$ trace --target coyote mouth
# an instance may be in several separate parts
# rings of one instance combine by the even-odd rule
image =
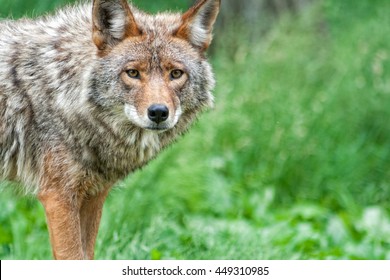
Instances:
[[[171,129],[171,127],[165,126],[149,126],[144,128],[147,130],[159,132],[164,132],[170,129]]]

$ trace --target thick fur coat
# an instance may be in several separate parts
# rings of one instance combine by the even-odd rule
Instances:
[[[0,178],[21,183],[27,192],[37,194],[45,208],[55,258],[93,258],[93,249],[103,201],[112,185],[152,159],[165,147],[186,131],[203,109],[212,105],[213,99],[211,92],[214,86],[214,79],[211,68],[204,54],[211,41],[212,28],[219,10],[220,0],[200,0],[183,15],[167,13],[150,15],[138,10],[123,0],[95,0],[93,5],[89,4],[66,8],[53,15],[34,20],[0,21]]]

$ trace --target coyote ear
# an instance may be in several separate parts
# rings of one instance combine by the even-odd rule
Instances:
[[[182,15],[182,24],[179,28],[176,35],[181,38],[188,40],[190,43],[204,51],[207,49],[211,42],[212,38],[212,30],[220,8],[221,0],[198,0],[195,5]]]
[[[93,0],[93,7],[92,15],[93,19],[93,41],[99,50],[103,51],[109,46],[115,45],[117,43],[127,37],[140,35],[141,32],[137,25],[129,5],[126,0]]]

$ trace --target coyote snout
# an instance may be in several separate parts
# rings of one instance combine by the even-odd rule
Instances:
[[[88,4],[60,11],[55,15],[36,20],[0,21],[0,177],[24,184],[26,192],[35,193],[45,209],[54,258],[59,259],[92,259],[104,201],[110,190],[115,183],[146,164],[180,135],[186,132],[201,111],[213,103],[212,90],[214,86],[214,79],[211,67],[204,54],[211,42],[213,25],[219,12],[220,0],[198,0],[193,7],[183,14],[163,13],[153,16],[140,11],[123,0],[94,0],[92,6]]]
[[[165,122],[168,119],[169,115],[169,111],[168,107],[163,104],[154,104],[148,108],[148,116],[151,121],[156,123],[157,125],[161,123],[161,122]]]
[[[158,103],[150,105],[145,112],[147,113],[139,114],[138,109],[131,105],[125,105],[125,113],[131,122],[141,128],[149,130],[161,131],[161,132],[172,128],[176,125],[180,117],[182,112],[180,107],[175,110],[170,110],[166,104],[161,104]]]

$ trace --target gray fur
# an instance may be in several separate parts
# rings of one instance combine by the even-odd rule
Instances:
[[[91,3],[76,7],[69,7],[53,15],[34,20],[24,19],[17,21],[0,21],[0,178],[22,183],[27,193],[38,193],[44,172],[43,168],[45,155],[49,152],[67,154],[65,158],[58,158],[59,164],[63,161],[72,162],[72,169],[63,174],[64,182],[63,188],[75,180],[83,180],[84,176],[90,176],[98,184],[86,193],[95,193],[103,186],[113,184],[135,170],[143,166],[178,136],[184,133],[202,110],[212,104],[213,99],[211,93],[214,83],[212,71],[202,52],[188,42],[172,37],[182,22],[180,14],[160,14],[152,16],[132,8],[135,20],[146,38],[138,44],[129,41],[118,50],[113,45],[111,52],[104,56],[100,56],[92,40],[92,32]],[[150,131],[133,124],[124,113],[124,105],[133,103],[135,93],[123,85],[118,77],[123,66],[128,60],[147,59],[150,63],[150,71],[155,71],[160,65],[161,60],[173,60],[183,62],[190,78],[176,95],[183,111],[176,125],[171,129],[161,132]]]

